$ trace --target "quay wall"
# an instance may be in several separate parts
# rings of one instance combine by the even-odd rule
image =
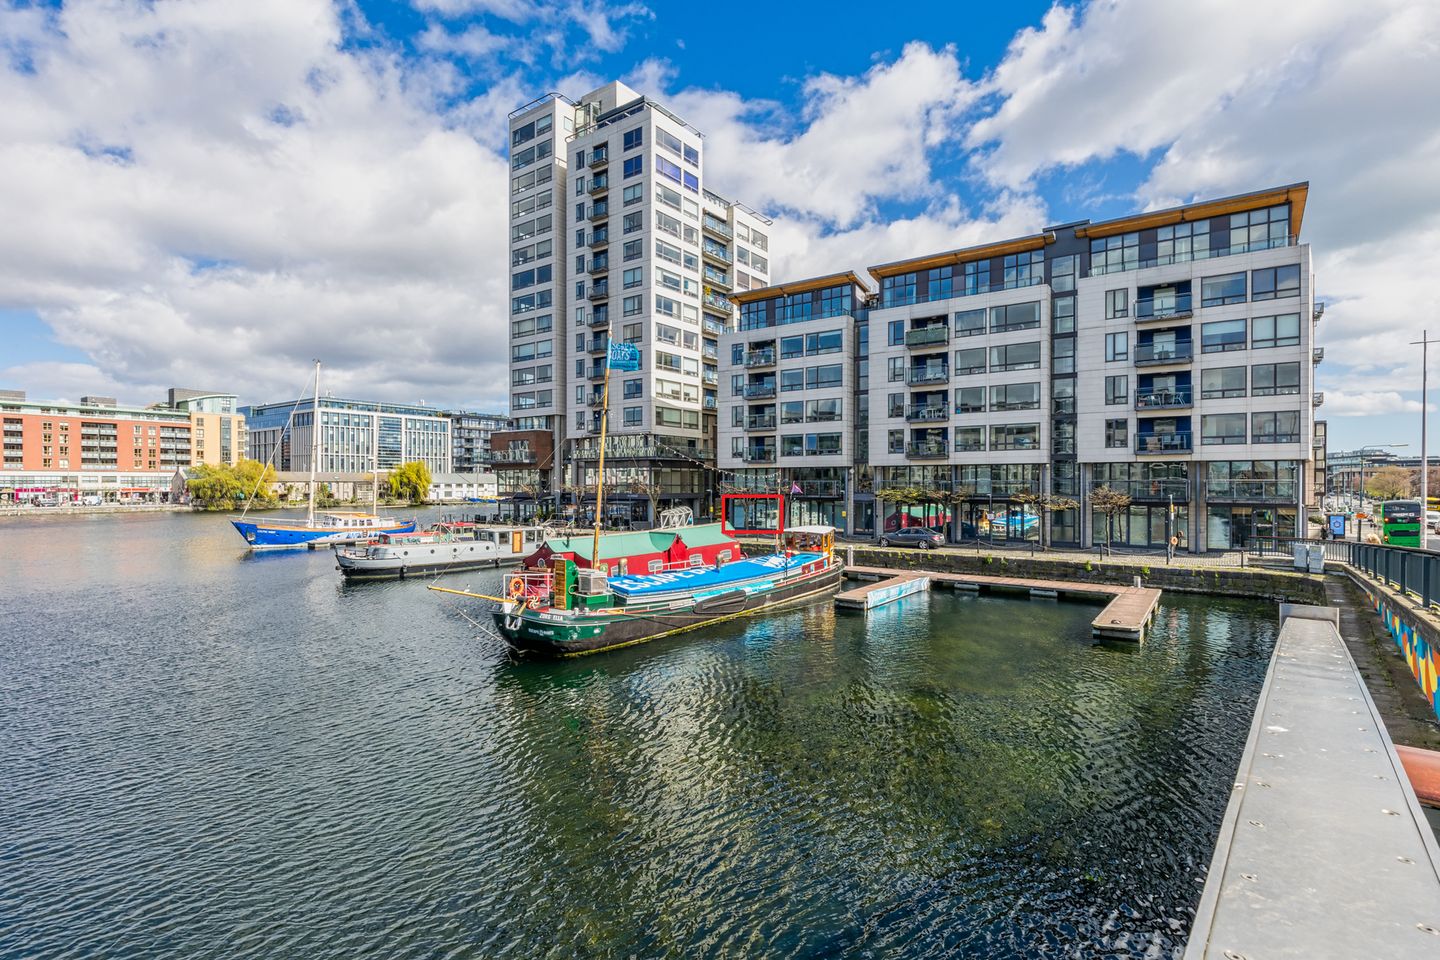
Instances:
[[[1352,579],[1365,593],[1373,610],[1379,617],[1404,657],[1411,674],[1427,700],[1435,720],[1440,723],[1440,702],[1437,698],[1437,676],[1440,672],[1440,622],[1433,613],[1421,610],[1417,601],[1349,566],[1347,571]]]
[[[1325,605],[1324,576],[1263,568],[1215,568],[1106,560],[1098,561],[1005,555],[973,555],[940,551],[900,550],[847,544],[837,549],[848,554],[853,550],[853,562],[858,565],[906,569],[1120,585],[1129,586],[1138,575],[1143,585],[1173,591],[1250,597],[1313,605]]]

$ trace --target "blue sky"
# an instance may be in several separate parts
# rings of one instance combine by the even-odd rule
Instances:
[[[575,95],[616,77],[669,104],[707,134],[707,184],[776,217],[772,264],[776,279],[869,264],[1036,230],[1046,225],[1310,179],[1305,238],[1313,243],[1317,290],[1330,304],[1317,336],[1329,353],[1318,375],[1335,448],[1418,433],[1418,358],[1407,347],[1426,316],[1440,316],[1423,264],[1440,261],[1440,56],[1440,5],[1384,0],[1361,7],[1344,0],[1313,0],[1303,18],[1274,0],[1219,0],[1209,5],[1140,2],[874,5],[737,3],[711,9],[665,2],[489,0],[197,0],[46,3],[0,0],[0,103],[0,206],[8,215],[0,246],[0,384],[48,397],[100,392],[148,403],[173,384],[235,391],[251,402],[289,392],[319,354],[337,391],[403,400],[503,409],[505,226],[504,114],[547,89]]]

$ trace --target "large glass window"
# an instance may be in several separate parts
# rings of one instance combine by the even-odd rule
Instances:
[[[1139,234],[1134,232],[1091,240],[1091,274],[1098,275],[1137,269],[1139,262]]]
[[[1110,448],[1127,448],[1129,444],[1128,437],[1128,419],[1106,419],[1105,424],[1105,447]]]
[[[1288,363],[1266,364],[1255,365],[1251,369],[1252,395],[1257,396],[1291,395],[1300,393],[1300,365],[1297,361]]]
[[[1242,272],[1229,274],[1204,278],[1202,282],[1202,306],[1208,307],[1246,302],[1246,275]]]
[[[1202,445],[1212,445],[1242,444],[1246,442],[1246,415],[1242,413],[1229,413],[1225,414],[1206,415],[1202,417]]]
[[[1033,449],[1039,446],[1039,436],[1040,424],[1036,423],[1010,424],[992,425],[990,431],[990,449],[995,450],[1020,450]]]
[[[842,402],[840,398],[826,398],[806,401],[806,420],[810,422],[824,422],[840,420],[842,413]]]
[[[892,320],[887,324],[888,338],[888,344],[892,346],[897,345],[903,345],[905,336],[905,320]]]
[[[992,307],[990,313],[990,327],[992,334],[1039,327],[1039,301]]]
[[[990,366],[992,371],[1002,371],[1039,368],[1041,355],[1039,342],[1032,342],[997,346],[990,348]]]
[[[998,411],[1038,409],[1040,405],[1040,384],[1036,382],[998,385],[991,387],[990,399],[991,409]]]
[[[982,309],[958,312],[954,316],[954,337],[965,337],[984,334],[986,330],[986,311]]]
[[[815,355],[839,352],[843,349],[843,332],[838,330],[807,334],[806,340],[806,355]]]
[[[1129,357],[1128,340],[1128,332],[1123,332],[1106,333],[1105,346],[1105,358],[1106,362],[1128,361]]]
[[[982,386],[961,388],[956,391],[956,413],[977,413],[984,412],[986,408],[986,388]]]
[[[1074,337],[1057,337],[1052,342],[1052,374],[1070,374],[1075,372],[1075,356],[1076,342]]]
[[[622,206],[629,206],[638,203],[643,202],[644,196],[644,183],[638,183],[630,185],[624,187],[622,191]]]
[[[1106,291],[1106,319],[1126,318],[1129,313],[1129,288],[1121,288]]]
[[[797,335],[780,338],[780,359],[789,359],[804,356],[804,336]]]
[[[1252,442],[1257,443],[1294,443],[1300,441],[1300,415],[1298,411],[1269,411],[1253,413],[1252,418]]]
[[[1246,396],[1246,368],[1242,366],[1212,368],[1202,371],[1202,399],[1234,398]]]
[[[956,375],[984,373],[987,369],[986,360],[986,351],[984,347],[956,350],[955,355],[954,371]]]
[[[806,367],[806,386],[810,389],[816,389],[841,386],[843,379],[843,364],[829,364],[825,365]]]
[[[1221,352],[1246,349],[1246,319],[1235,319],[1202,324],[1202,353]]]
[[[1292,346],[1298,346],[1300,342],[1300,314],[1288,314],[1279,316],[1257,317],[1253,319],[1252,338],[1251,346],[1256,349]]]
[[[981,451],[985,450],[985,427],[981,426],[965,427],[955,428],[955,450],[964,452]]]
[[[805,370],[798,369],[782,370],[779,377],[781,392],[787,392],[803,390],[805,385]]]
[[[622,149],[627,151],[643,145],[643,141],[644,127],[638,127],[627,131],[623,135]]]
[[[1278,267],[1255,270],[1251,272],[1252,301],[1261,301],[1298,296],[1300,292],[1300,265],[1287,265]]]

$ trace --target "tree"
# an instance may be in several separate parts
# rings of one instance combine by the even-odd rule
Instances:
[[[390,491],[393,496],[407,498],[413,505],[423,502],[428,494],[431,484],[431,474],[427,466],[422,461],[412,461],[403,464],[390,473],[388,480]]]
[[[1369,496],[1376,500],[1387,500],[1404,498],[1412,496],[1412,472],[1406,468],[1395,466],[1384,466],[1368,475],[1366,489]]]
[[[1048,550],[1049,513],[1077,508],[1079,503],[1071,498],[1050,494],[1043,494],[1030,491],[1025,491],[1012,496],[1012,500],[1034,510],[1040,520],[1039,536],[1041,549]],[[1129,499],[1126,495],[1126,504],[1128,507]]]
[[[658,512],[658,498],[662,491],[659,484],[648,481],[637,480],[629,483],[628,487],[630,492],[643,495],[647,498],[649,506],[649,515],[652,526],[658,524],[659,517]]]
[[[242,459],[234,465],[219,465],[203,464],[196,467],[186,485],[192,502],[210,509],[232,509],[237,501],[249,500],[259,503],[271,503],[271,487],[276,476],[273,468],[253,460]]]
[[[1108,555],[1110,548],[1110,531],[1114,517],[1129,507],[1131,503],[1131,497],[1124,492],[1115,490],[1107,486],[1099,486],[1092,490],[1090,496],[1090,502],[1093,509],[1101,513],[1105,519],[1105,534],[1104,541],[1105,551]]]

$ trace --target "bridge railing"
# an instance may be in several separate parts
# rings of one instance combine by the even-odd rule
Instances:
[[[1440,553],[1412,548],[1396,547],[1377,544],[1352,543],[1351,564],[1370,576],[1417,598],[1426,610],[1434,603],[1440,603]]]

